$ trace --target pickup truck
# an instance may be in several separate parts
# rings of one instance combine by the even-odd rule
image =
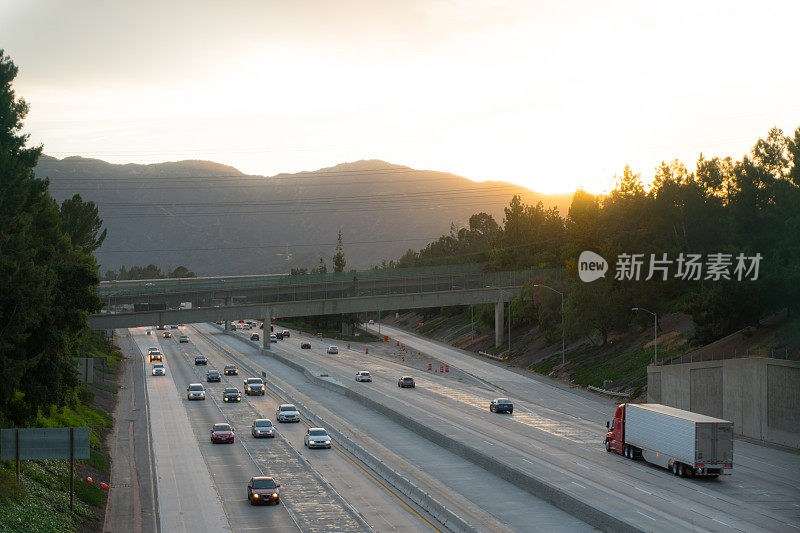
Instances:
[[[677,477],[700,476],[716,477],[733,467],[732,422],[659,404],[629,404],[619,404],[612,421],[607,422],[608,433],[605,438],[606,451],[619,453],[630,459],[641,458],[648,462],[671,470]]]

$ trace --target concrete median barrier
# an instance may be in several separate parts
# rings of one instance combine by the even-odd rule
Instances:
[[[270,387],[274,389],[285,399],[298,407],[303,417],[314,426],[325,427],[335,443],[368,467],[395,489],[426,511],[451,532],[456,533],[476,533],[476,529],[409,480],[393,470],[379,459],[367,451],[350,437],[325,423],[324,419],[314,413],[314,411],[274,381],[267,378]],[[267,355],[302,373],[313,383],[340,394],[345,394],[348,389],[339,382],[279,354],[269,351]]]
[[[607,531],[630,533],[644,531],[634,525],[624,521],[598,507],[582,500],[559,487],[492,456],[444,434],[437,430],[391,407],[374,400],[329,378],[319,377],[319,373],[285,357],[272,353],[271,356],[289,366],[304,373],[311,382],[352,399],[409,429],[433,443],[452,452],[545,501],[597,528]],[[402,487],[403,481],[397,481]]]

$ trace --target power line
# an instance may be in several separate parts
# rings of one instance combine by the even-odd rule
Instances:
[[[112,253],[142,253],[149,252],[158,253],[181,252],[208,251],[235,250],[246,250],[287,247],[293,248],[310,247],[332,247],[336,246],[336,242],[329,243],[312,243],[296,244],[276,243],[255,243],[248,246],[196,248],[147,249],[131,250],[133,249],[117,250],[100,250],[103,254]],[[359,241],[343,242],[343,246],[408,242],[429,241],[438,239],[439,235],[435,237],[423,237],[403,239],[374,240],[370,241]]]

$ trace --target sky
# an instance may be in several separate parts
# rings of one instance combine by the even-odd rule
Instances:
[[[648,181],[659,162],[680,159],[692,168],[699,155],[741,158],[774,125],[789,133],[800,127],[800,71],[795,64],[800,1],[673,1],[669,2],[573,0],[420,1],[219,1],[185,0],[124,2],[0,0],[0,45],[21,69],[14,88],[32,107],[24,130],[51,155],[95,157],[117,163],[205,159],[231,165],[245,172],[264,175],[311,170],[363,159],[378,159],[415,168],[446,171],[479,181],[499,178],[545,193],[571,192],[578,188],[597,193],[609,191],[627,163]]]

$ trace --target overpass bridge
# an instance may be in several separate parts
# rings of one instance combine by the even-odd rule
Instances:
[[[228,328],[230,321],[245,317],[261,318],[268,325],[271,317],[286,318],[304,316],[387,311],[391,310],[495,303],[495,341],[498,346],[503,343],[504,304],[510,300],[529,279],[551,279],[559,274],[552,270],[534,270],[486,272],[481,264],[357,271],[325,274],[238,276],[103,282],[97,289],[105,305],[101,313],[90,316],[90,328],[99,329],[150,326],[157,324],[225,321]],[[270,349],[269,337],[264,334],[264,349]]]

